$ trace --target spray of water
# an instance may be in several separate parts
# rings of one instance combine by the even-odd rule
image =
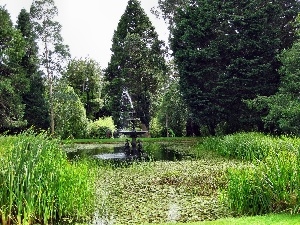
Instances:
[[[133,109],[133,105],[132,100],[128,92],[128,89],[127,88],[123,88],[123,90],[121,100],[122,106],[128,107],[129,106],[132,111]]]
[[[128,127],[129,125],[127,120],[130,116],[130,112],[133,112],[134,110],[133,104],[132,100],[130,96],[127,88],[123,88],[122,94],[121,97],[121,105],[120,120],[122,125],[121,129]]]

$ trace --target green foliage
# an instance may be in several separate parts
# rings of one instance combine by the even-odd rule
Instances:
[[[239,214],[255,215],[273,212],[280,212],[288,210],[293,213],[298,213],[300,204],[299,197],[299,187],[300,183],[299,176],[299,170],[300,166],[297,157],[298,152],[294,152],[287,149],[283,149],[278,152],[272,151],[265,160],[261,162],[256,166],[252,168],[233,170],[229,172],[229,181],[226,193],[227,197],[225,201],[227,202],[230,208]]]
[[[160,123],[159,122],[157,117],[152,117],[151,122],[150,120],[149,130],[150,136],[153,138],[161,137],[161,135],[163,128],[162,124]]]
[[[24,56],[25,50],[25,44],[24,39],[19,31],[13,27],[10,17],[6,9],[0,6],[0,25],[1,29],[0,34],[0,103],[0,129],[9,129],[13,128],[22,127],[27,124],[23,119],[24,110],[24,106],[22,103],[22,95],[28,91],[28,80],[25,76],[23,69],[20,65],[22,57]]]
[[[112,134],[114,130],[115,132],[115,127],[112,117],[105,117],[89,123],[87,128],[88,132],[88,137],[93,138],[98,138],[102,139],[104,138],[108,138],[107,136],[109,133],[112,138]]]
[[[70,61],[67,67],[66,72],[62,75],[67,81],[69,85],[73,88],[75,92],[80,98],[85,107],[88,118],[92,120],[96,117],[100,110],[103,105],[103,101],[101,98],[101,92],[103,83],[102,71],[98,62],[88,58],[84,59],[74,59]]]
[[[30,18],[33,24],[33,27],[36,34],[38,46],[42,46],[39,49],[39,53],[42,71],[45,73],[46,79],[47,93],[49,102],[50,114],[50,121],[51,133],[54,134],[54,112],[53,91],[54,85],[57,78],[61,76],[61,74],[70,55],[68,46],[63,44],[63,39],[61,35],[61,26],[59,22],[55,21],[55,17],[58,15],[58,11],[55,5],[54,0],[34,0],[31,5],[30,10]]]
[[[275,137],[269,136],[261,133],[251,132],[249,133],[238,133],[221,137],[208,137],[204,139],[199,146],[199,150],[203,150],[203,149],[215,151],[223,156],[251,161],[251,162],[255,162],[258,160],[264,160],[268,156],[270,152],[279,152],[283,150],[287,150],[293,152],[297,151],[300,146],[300,139],[285,136]]]
[[[98,202],[99,208],[99,218],[111,219],[117,224],[141,224],[171,222],[188,222],[206,220],[213,220],[231,215],[218,199],[218,187],[225,186],[225,170],[229,167],[233,166],[234,162],[225,161],[217,157],[211,158],[209,161],[205,156],[201,159],[196,161],[162,162],[133,163],[131,166],[127,166],[114,168],[103,167],[99,172],[99,182],[97,183],[99,196]]]
[[[79,97],[75,93],[73,88],[67,85],[62,81],[59,86],[56,87],[54,98],[54,110],[55,114],[56,134],[60,136],[60,137],[64,139],[69,138],[82,138],[86,136],[88,121],[86,117],[86,112],[84,107]]]
[[[298,135],[300,131],[300,113],[299,109],[300,105],[299,100],[299,87],[300,81],[299,64],[300,44],[299,39],[293,44],[292,47],[282,52],[279,57],[282,64],[280,69],[281,77],[281,81],[280,86],[278,92],[274,95],[268,97],[266,96],[260,96],[252,101],[248,102],[249,106],[254,108],[258,110],[264,110],[268,112],[263,118],[264,123],[266,128],[273,132],[285,133]],[[296,24],[299,24],[299,18],[298,16]]]
[[[107,83],[106,90],[107,95],[106,98],[108,107],[118,128],[121,124],[120,120],[121,104],[120,100],[123,89],[127,89],[132,99],[134,108],[138,117],[148,129],[151,117],[154,113],[153,108],[153,102],[155,101],[159,83],[162,79],[165,73],[166,68],[162,50],[162,42],[158,40],[158,36],[150,20],[140,5],[140,2],[136,0],[129,0],[126,9],[119,22],[113,37],[112,54],[110,62],[105,72],[105,79]]]
[[[224,156],[247,160],[253,162],[249,166],[238,168],[230,169],[228,173],[228,185],[224,190],[224,202],[228,205],[231,210],[240,215],[253,215],[290,210],[295,213],[299,213],[299,208],[300,202],[298,197],[300,181],[299,176],[299,159],[300,139],[298,138],[284,136],[278,137],[267,136],[260,133],[238,133],[233,135],[229,135],[222,137],[212,137],[204,139],[198,148],[199,152],[206,150],[213,150]]]
[[[168,130],[169,136],[173,136],[180,137],[185,135],[185,129],[187,118],[188,113],[187,111],[187,107],[182,98],[182,96],[179,90],[178,79],[173,77],[169,83],[166,91],[163,96],[161,105],[159,107],[157,114],[160,123],[164,128],[161,133],[161,136],[167,136],[167,128]]]
[[[12,223],[25,224],[42,223],[47,224],[63,218],[78,219],[85,219],[93,214],[94,188],[94,174],[92,168],[85,163],[71,163],[67,161],[65,153],[61,150],[60,145],[57,140],[51,140],[44,134],[33,134],[30,131],[13,137],[0,137],[0,162],[0,216],[2,220],[2,224],[8,224]]]
[[[198,124],[207,126],[210,134],[215,135],[217,126],[221,123],[226,123],[227,134],[241,130],[263,129],[261,121],[262,112],[253,112],[249,110],[243,100],[252,99],[259,95],[270,96],[276,92],[279,84],[279,76],[278,71],[280,64],[276,56],[279,51],[290,46],[294,39],[294,29],[290,24],[299,12],[299,2],[295,0],[286,4],[279,1],[266,3],[262,0],[242,1],[226,1],[192,0],[188,5],[178,10],[174,19],[175,25],[172,31],[171,47],[180,75],[180,85],[183,96],[193,116],[198,119]]]
[[[28,12],[24,9],[22,9],[18,17],[17,24],[17,28],[20,30],[25,41],[25,55],[23,56],[20,64],[24,71],[26,77],[29,81],[29,91],[22,95],[22,101],[25,105],[24,114],[24,119],[26,119],[28,127],[34,126],[34,127],[42,129],[47,129],[49,126],[49,120],[48,105],[46,104],[45,93],[44,79],[42,77],[42,73],[39,69],[38,48],[36,42],[36,35],[33,29],[33,25],[30,20],[30,16]]]

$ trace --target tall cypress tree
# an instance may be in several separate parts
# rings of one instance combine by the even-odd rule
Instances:
[[[24,71],[26,77],[29,81],[29,91],[22,96],[25,107],[24,119],[27,119],[27,126],[33,126],[37,128],[47,129],[49,127],[48,110],[44,96],[45,96],[45,91],[44,82],[41,71],[39,70],[38,48],[35,39],[35,35],[32,24],[30,21],[30,16],[28,12],[24,9],[22,9],[18,17],[17,23],[17,27],[21,32],[25,41],[26,48],[25,49],[25,54],[22,58],[20,64]]]
[[[121,96],[123,89],[128,90],[133,102],[134,108],[138,117],[144,125],[148,128],[151,117],[151,108],[159,86],[159,82],[165,74],[166,67],[162,49],[163,43],[158,39],[158,35],[148,17],[142,8],[139,1],[135,0],[129,0],[126,9],[119,22],[117,28],[114,33],[112,48],[111,47],[112,54],[111,59],[105,73],[105,78],[108,83],[106,89],[109,94],[107,101],[115,122],[119,126],[121,125],[119,120],[121,109]]]

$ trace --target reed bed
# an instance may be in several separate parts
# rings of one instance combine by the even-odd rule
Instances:
[[[94,179],[93,172],[87,162],[76,162],[72,163],[68,162],[66,155],[61,149],[57,140],[52,140],[45,134],[35,134],[30,131],[16,136],[0,136],[0,214],[2,225],[11,224],[33,224],[37,223],[42,224],[54,223],[65,218],[74,219],[81,219],[87,218],[93,213],[94,199]]]
[[[299,213],[300,203],[300,171],[300,159],[299,155],[300,151],[300,138],[284,136],[275,137],[257,133],[239,133],[237,134],[229,135],[222,137],[207,138],[199,147],[199,149],[208,149],[215,150],[220,154],[231,158],[235,158],[245,160],[251,162],[250,166],[240,169],[229,169],[228,176],[228,184],[224,191],[224,201],[233,211],[239,215],[258,215],[273,212],[278,212],[287,211],[293,213]]]

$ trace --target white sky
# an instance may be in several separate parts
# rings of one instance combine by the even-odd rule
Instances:
[[[69,45],[72,58],[89,57],[99,62],[102,68],[106,68],[110,59],[111,53],[110,49],[112,44],[112,40],[113,34],[121,17],[125,10],[128,0],[55,0],[55,3],[58,8],[58,17],[57,21],[62,25],[62,35],[64,39],[64,44]],[[157,5],[157,0],[140,0],[142,6],[152,22],[160,39],[167,42],[168,36],[167,26],[162,19],[158,19],[149,11],[152,7]],[[10,14],[13,22],[15,23],[18,15],[23,7],[29,12],[30,6],[33,0],[0,0],[0,5],[5,7]]]

